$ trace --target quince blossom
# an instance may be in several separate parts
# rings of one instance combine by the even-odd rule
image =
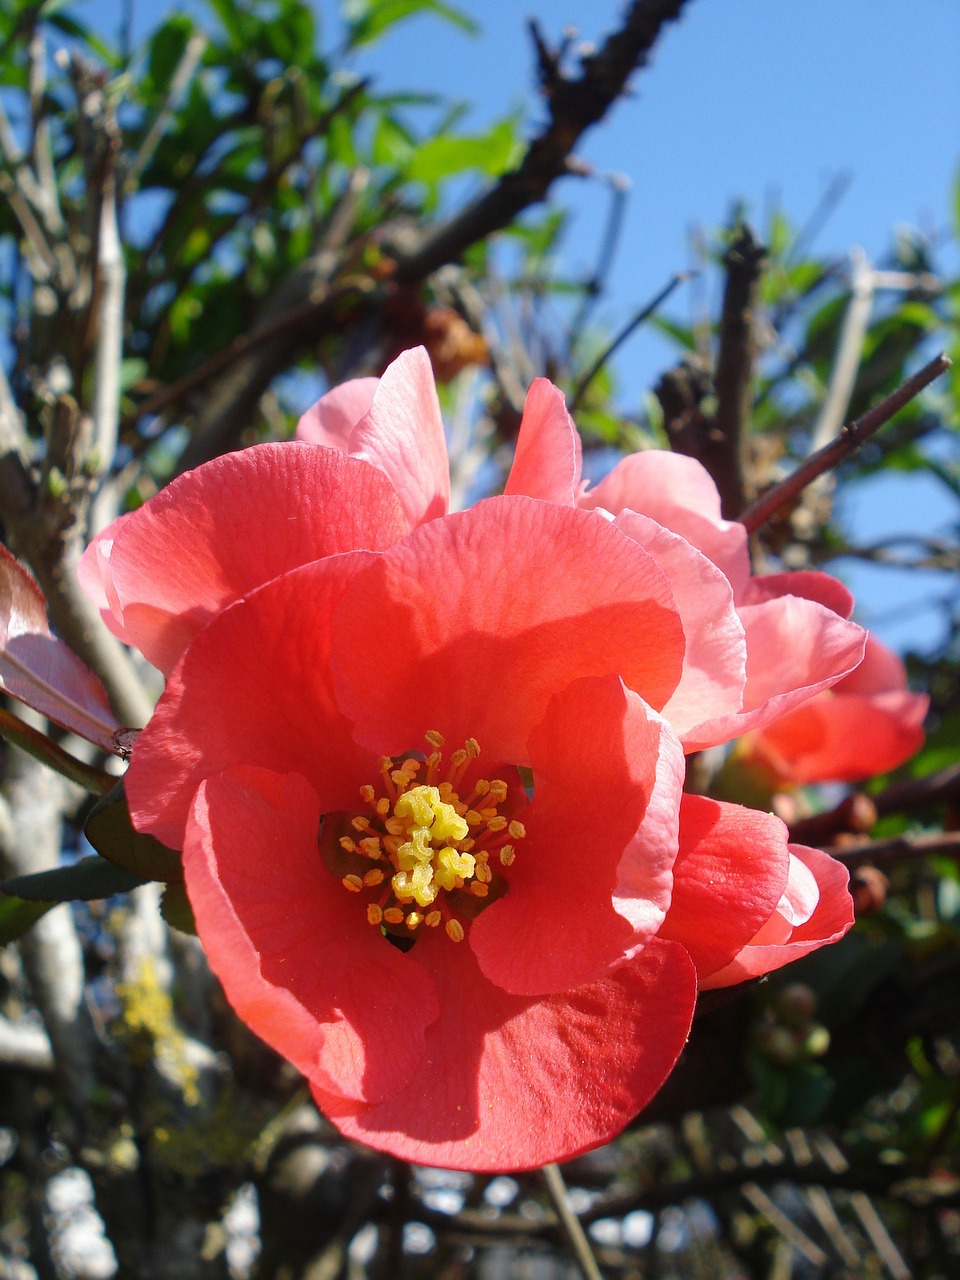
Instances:
[[[115,522],[85,553],[81,575],[115,634],[139,647],[167,676],[166,690],[136,745],[125,785],[135,826],[184,851],[185,880],[205,950],[239,1016],[307,1075],[319,1105],[345,1135],[413,1161],[476,1170],[522,1169],[573,1156],[615,1136],[661,1086],[685,1043],[698,989],[767,971],[844,933],[853,919],[844,869],[825,855],[791,846],[777,817],[683,793],[684,747],[711,745],[844,677],[862,658],[863,632],[822,602],[775,592],[741,604],[726,570],[679,533],[645,514],[586,510],[579,486],[579,447],[558,391],[541,380],[532,388],[508,494],[447,515],[446,456],[433,414],[420,356],[407,352],[378,383],[340,389],[340,435],[326,444],[259,445],[183,475],[138,511]],[[793,618],[813,631],[763,655]]]

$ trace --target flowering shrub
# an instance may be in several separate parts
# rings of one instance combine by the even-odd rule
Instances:
[[[300,428],[315,441],[259,446],[200,467],[109,528],[86,552],[81,575],[115,634],[139,647],[168,677],[165,691],[134,752],[126,787],[135,826],[184,851],[185,880],[204,947],[238,1014],[307,1076],[320,1106],[344,1134],[413,1161],[479,1170],[521,1169],[572,1156],[612,1137],[644,1106],[672,1069],[687,1037],[697,991],[768,971],[844,933],[852,919],[844,869],[826,855],[791,845],[778,818],[683,792],[684,754],[768,722],[856,669],[865,645],[841,587],[821,574],[750,580],[742,529],[720,521],[695,463],[647,454],[624,465],[658,491],[650,514],[613,499],[618,472],[591,494],[580,490],[579,443],[558,391],[540,379],[531,390],[506,495],[450,515],[442,429],[424,357],[404,354],[381,379],[346,385],[323,399]]]

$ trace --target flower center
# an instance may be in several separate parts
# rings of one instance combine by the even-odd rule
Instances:
[[[506,890],[502,871],[514,862],[516,842],[525,836],[524,824],[499,812],[508,798],[508,784],[500,779],[478,779],[468,788],[463,781],[481,751],[474,738],[452,753],[444,770],[441,734],[432,731],[425,736],[431,751],[423,759],[382,757],[378,782],[360,787],[360,794],[368,812],[348,819],[351,834],[338,837],[339,847],[357,866],[340,879],[347,891],[368,896],[366,914],[368,922],[394,937],[411,939],[418,929],[443,926],[450,939],[458,943],[465,935],[463,917],[468,920],[492,898]]]

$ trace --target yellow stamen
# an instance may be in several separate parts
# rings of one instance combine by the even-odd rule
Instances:
[[[375,868],[365,873],[362,879],[365,886],[370,887],[381,884],[385,878],[383,871]]]
[[[363,881],[358,875],[350,874],[343,877],[342,882],[343,886],[350,891],[357,893],[361,891],[363,887]]]
[[[382,921],[384,917],[384,913],[380,906],[374,903],[367,905],[366,913],[368,922],[372,925],[379,925]]]
[[[403,910],[394,906],[383,911],[383,920],[389,924],[395,925],[403,922],[404,916]]]
[[[445,931],[450,939],[455,942],[461,942],[465,936],[463,927],[458,920],[450,919],[445,923]]]

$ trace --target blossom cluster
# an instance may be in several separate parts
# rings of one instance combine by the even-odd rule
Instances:
[[[752,576],[744,527],[722,518],[715,485],[694,460],[653,450],[626,458],[593,490],[582,484],[580,442],[559,390],[541,378],[531,386],[505,493],[451,514],[444,429],[428,358],[418,349],[402,354],[379,379],[356,380],[330,392],[302,418],[296,441],[260,445],[219,458],[180,478],[97,537],[82,559],[81,578],[111,629],[165,673],[165,690],[135,749],[125,785],[135,826],[183,852],[186,885],[205,950],[237,1014],[306,1075],[320,1107],[343,1134],[411,1161],[474,1170],[524,1169],[572,1156],[612,1138],[645,1106],[673,1068],[686,1041],[698,992],[768,972],[844,934],[853,920],[844,867],[823,852],[794,845],[776,816],[684,792],[685,756],[743,736],[790,781],[790,717],[800,717],[808,746],[791,779],[802,782],[831,767],[830,747],[813,748],[843,701],[867,717],[877,689],[860,674],[866,640],[842,584],[818,572]],[[915,747],[916,722],[887,756]]]

